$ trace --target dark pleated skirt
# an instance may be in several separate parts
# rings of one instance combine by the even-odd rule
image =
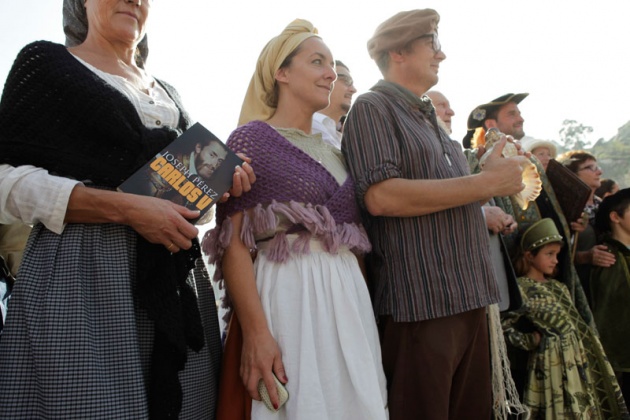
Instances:
[[[34,228],[28,243],[9,307],[4,331],[0,343],[0,419],[148,419],[146,387],[153,339],[153,325],[134,298],[136,262],[136,234],[126,226],[110,224],[68,224],[62,235],[54,234],[40,224]],[[205,345],[199,353],[190,351],[185,370],[180,373],[184,397],[180,419],[214,419],[221,354],[221,345],[215,298],[209,277],[200,259],[188,280],[196,288],[205,334]]]

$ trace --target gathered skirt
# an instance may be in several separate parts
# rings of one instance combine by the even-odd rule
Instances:
[[[387,407],[386,382],[382,366],[379,338],[368,290],[355,255],[346,248],[334,255],[324,251],[319,242],[311,240],[309,254],[292,254],[285,263],[274,263],[267,258],[264,243],[260,248],[255,264],[257,287],[270,330],[279,345],[288,380],[286,387],[289,393],[289,400],[278,413],[272,413],[262,402],[252,401],[252,420],[268,419],[333,420],[351,419],[372,420],[388,418]]]
[[[127,226],[108,224],[68,224],[61,235],[54,234],[40,224],[33,229],[10,301],[5,328],[0,343],[0,419],[28,419],[118,419],[148,419],[147,386],[153,339],[153,323],[134,298],[136,263],[136,233]],[[198,354],[189,350],[187,365],[180,375],[183,393],[183,406],[179,419],[214,419],[221,354],[221,346],[215,299],[210,280],[201,259],[187,281],[196,288],[206,344]]]

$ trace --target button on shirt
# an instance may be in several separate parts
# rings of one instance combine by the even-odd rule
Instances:
[[[148,87],[146,92],[137,89],[123,77],[104,72],[81,59],[77,57],[75,58],[113,87],[120,91],[135,107],[144,125],[149,128],[158,128],[164,125],[172,127],[178,126],[180,112],[176,105],[170,98],[165,90],[155,80],[152,86]]]
[[[374,305],[377,315],[391,315],[396,322],[412,322],[448,316],[487,306],[498,301],[499,294],[489,254],[488,235],[480,206],[477,202],[417,217],[376,217],[369,214],[365,208],[364,195],[371,185],[392,178],[417,179],[447,179],[469,175],[468,165],[459,144],[449,139],[445,132],[439,130],[441,138],[436,136],[436,128],[431,122],[433,111],[427,112],[414,105],[403,95],[393,89],[376,90],[381,82],[371,92],[361,95],[354,104],[345,123],[342,149],[349,169],[357,185],[357,198],[362,209],[363,221],[373,246],[370,265],[375,287]]]

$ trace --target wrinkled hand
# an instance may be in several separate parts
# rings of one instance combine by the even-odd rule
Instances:
[[[513,195],[523,190],[525,186],[522,181],[522,168],[530,162],[523,156],[519,156],[508,158],[503,158],[501,154],[508,138],[503,137],[494,147],[491,153],[488,157],[482,169],[482,174],[486,175],[487,184],[492,196],[508,196]]]
[[[512,216],[506,213],[500,208],[496,206],[484,206],[483,209],[488,230],[495,234],[501,233],[506,235],[512,233],[517,228],[517,224]]]
[[[515,139],[511,136],[507,136],[508,141],[510,141],[514,144],[517,149],[519,155],[523,156],[528,159],[531,157],[531,153],[524,150],[520,141]]]
[[[198,234],[198,230],[188,219],[199,218],[200,212],[191,210],[167,200],[153,197],[130,195],[131,205],[127,215],[127,224],[151,243],[164,245],[170,252],[175,253],[182,249],[189,249],[192,245],[192,241]]]
[[[476,156],[479,161],[485,153],[486,151],[486,149],[484,145],[481,145],[477,147],[477,154]]]
[[[241,153],[237,153],[238,156],[245,161],[241,166],[237,166],[233,175],[233,182],[232,187],[228,192],[224,194],[220,200],[220,202],[224,202],[228,200],[230,196],[236,197],[240,197],[243,193],[251,190],[251,186],[256,180],[256,176],[253,169],[250,164],[252,159]]]
[[[570,223],[571,228],[574,232],[581,233],[586,230],[589,220],[588,221],[588,216],[586,213],[582,213],[582,217],[576,221]]]
[[[287,379],[281,357],[281,352],[275,340],[270,333],[267,331],[255,337],[249,337],[244,334],[243,339],[243,346],[241,358],[240,376],[250,396],[254,399],[260,401],[261,399],[258,389],[259,380],[262,378],[268,391],[272,404],[277,408],[279,404],[279,399],[272,371],[282,383],[287,383]]]
[[[578,233],[582,233],[586,229],[587,225],[581,218],[579,221],[573,222],[570,223],[571,230]]]
[[[591,263],[592,265],[602,267],[608,267],[612,266],[615,262],[615,256],[613,253],[609,252],[607,246],[603,245],[595,245],[591,250],[591,256],[592,254]]]
[[[531,156],[531,153],[526,151],[522,148],[522,145],[519,140],[515,140],[511,135],[506,136],[502,136],[509,142],[513,143],[517,150],[519,155],[526,157],[528,160]],[[476,156],[479,161],[487,150],[485,145],[481,145],[477,147],[477,151]]]

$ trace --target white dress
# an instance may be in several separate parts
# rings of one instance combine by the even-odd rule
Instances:
[[[267,259],[266,242],[259,242],[255,268],[257,287],[270,330],[279,345],[288,380],[286,387],[289,393],[289,400],[278,413],[271,412],[262,402],[252,401],[252,419],[340,420],[345,419],[372,420],[388,418],[386,380],[383,372],[379,339],[368,289],[356,257],[347,247],[343,247],[334,255],[325,251],[319,241],[313,239],[310,243],[310,254],[291,254],[287,261],[281,264]],[[279,130],[293,143],[324,165],[342,183],[344,176],[337,165],[343,166],[343,160],[332,158],[332,168],[327,150],[334,149],[315,137],[304,138]],[[298,235],[288,235],[289,242],[294,241]]]

